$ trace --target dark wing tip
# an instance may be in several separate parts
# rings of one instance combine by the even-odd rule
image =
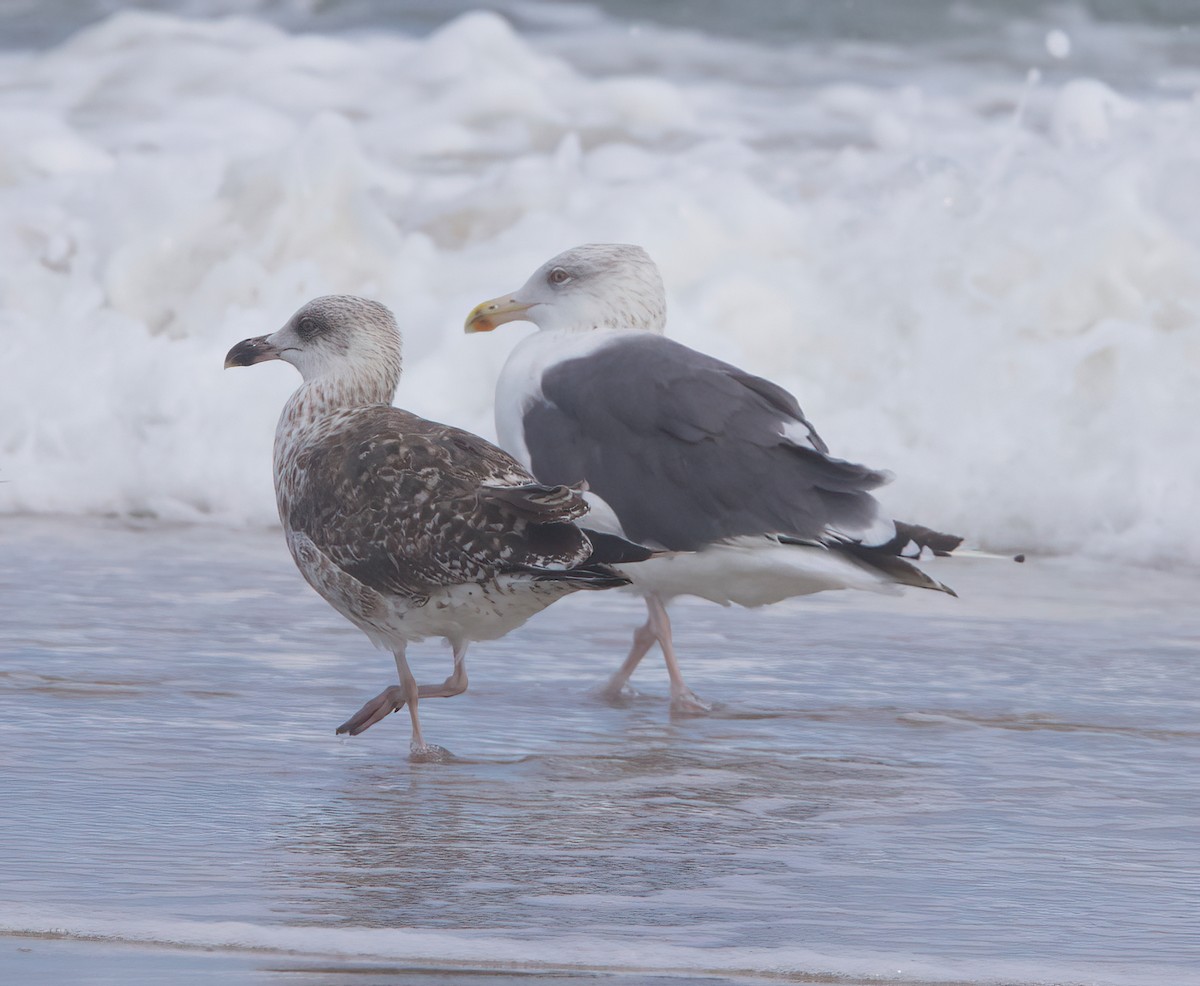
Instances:
[[[869,546],[853,540],[839,540],[825,543],[829,549],[843,553],[859,564],[883,575],[898,584],[944,592],[957,598],[957,592],[933,578],[908,560],[890,549],[889,545]]]
[[[583,532],[592,544],[592,553],[584,564],[620,564],[641,562],[661,553],[645,546],[618,536],[581,527]]]
[[[616,570],[604,564],[586,564],[575,568],[561,571],[539,570],[535,572],[535,578],[539,581],[546,581],[570,584],[582,589],[598,589],[619,588],[632,584],[632,580]]]
[[[910,542],[918,547],[917,554],[924,548],[928,548],[937,556],[948,556],[962,544],[963,537],[936,531],[924,526],[905,522],[895,521],[896,535],[885,547],[895,545],[897,554]]]

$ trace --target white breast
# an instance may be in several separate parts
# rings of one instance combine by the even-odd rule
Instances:
[[[503,367],[497,383],[495,405],[495,422],[500,445],[529,469],[531,460],[524,433],[524,416],[529,407],[542,398],[541,382],[546,371],[559,362],[584,357],[620,339],[645,334],[640,330],[615,330],[598,328],[578,331],[540,331],[528,337],[516,346]]]

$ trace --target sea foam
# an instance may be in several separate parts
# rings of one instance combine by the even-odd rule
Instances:
[[[0,400],[0,511],[154,515],[166,520],[258,524],[274,519],[269,460],[274,419],[297,377],[285,364],[222,373],[222,355],[238,339],[275,330],[308,297],[333,292],[368,294],[393,307],[405,332],[406,368],[397,403],[490,436],[494,378],[525,327],[467,339],[461,322],[474,303],[517,286],[549,255],[584,241],[640,242],[661,265],[669,290],[672,336],[788,385],[837,454],[893,470],[899,479],[881,495],[892,514],[963,534],[986,548],[1093,554],[1142,562],[1195,563],[1200,547],[1192,500],[1200,482],[1200,276],[1200,108],[1191,81],[1124,92],[1098,78],[1072,76],[1066,56],[1053,74],[910,68],[897,50],[893,76],[864,83],[860,53],[800,44],[770,47],[661,28],[627,49],[618,25],[590,17],[549,37],[523,36],[496,14],[468,13],[422,39],[396,33],[294,34],[249,18],[201,21],[124,11],[48,50],[0,56],[0,331],[6,357]],[[1073,24],[1071,53],[1088,49],[1087,24]]]
[[[589,935],[513,935],[499,928],[437,930],[417,927],[377,927],[283,926],[230,921],[202,921],[161,917],[154,920],[130,913],[67,914],[0,901],[0,935],[118,945],[154,945],[183,950],[249,952],[270,958],[323,960],[322,965],[346,961],[351,972],[359,962],[392,963],[450,972],[464,970],[533,975],[557,971],[639,977],[695,975],[753,981],[769,978],[827,981],[879,979],[902,986],[970,982],[1038,986],[1053,983],[1087,982],[1096,986],[1157,986],[1178,968],[1139,969],[1131,965],[1101,962],[1054,963],[1013,960],[955,960],[905,954],[830,954],[802,946],[768,947],[677,945],[634,937],[598,942]],[[562,908],[582,903],[575,897],[564,895],[555,903]]]

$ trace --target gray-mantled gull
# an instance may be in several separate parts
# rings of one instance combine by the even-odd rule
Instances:
[[[595,524],[606,521],[606,530],[669,551],[628,572],[649,607],[648,623],[636,630],[630,654],[604,690],[615,699],[644,655],[657,641],[666,661],[674,710],[701,711],[708,709],[685,684],[677,666],[666,603],[676,595],[691,594],[726,605],[756,606],[823,590],[850,588],[892,592],[897,583],[954,593],[905,559],[927,548],[939,554],[952,550],[961,539],[920,527],[881,519],[872,491],[889,480],[889,474],[833,457],[791,394],[778,385],[665,338],[665,291],[657,268],[641,247],[596,243],[566,251],[541,266],[517,292],[479,304],[466,319],[467,332],[489,331],[505,321],[528,320],[540,329],[513,350],[498,380],[495,409],[499,440],[544,483],[587,484]]]
[[[277,426],[273,459],[278,509],[292,557],[309,584],[378,646],[392,651],[400,678],[336,730],[354,735],[407,704],[411,715],[413,756],[436,757],[445,752],[424,743],[418,719],[418,699],[458,695],[467,688],[465,654],[469,641],[498,639],[568,592],[628,585],[628,578],[610,565],[647,558],[650,551],[607,534],[589,532],[574,523],[589,510],[580,492],[563,485],[543,485],[509,455],[473,434],[421,418],[391,405],[401,372],[401,338],[393,315],[379,303],[348,296],[328,296],[306,303],[277,333],[238,342],[226,356],[226,368],[280,359],[295,365],[304,381],[285,405]],[[453,648],[453,673],[440,685],[417,685],[405,655],[408,642],[444,636]]]

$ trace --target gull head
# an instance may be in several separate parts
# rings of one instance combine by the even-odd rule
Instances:
[[[655,264],[641,247],[624,244],[587,244],[565,251],[545,263],[515,292],[481,303],[468,316],[465,327],[468,333],[488,331],[503,323],[518,320],[531,321],[543,330],[639,329],[659,333],[665,329],[666,306],[663,282]]]
[[[247,366],[278,358],[298,368],[305,381],[326,380],[356,382],[368,389],[380,389],[383,402],[390,402],[401,372],[401,337],[393,314],[382,304],[355,296],[331,295],[315,299],[302,306],[283,327],[274,333],[244,340],[235,345],[226,356],[225,367]]]

